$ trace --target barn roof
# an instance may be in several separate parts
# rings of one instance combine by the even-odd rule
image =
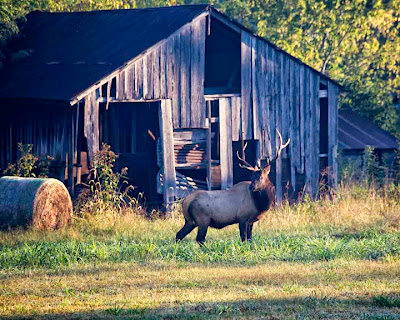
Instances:
[[[31,53],[29,57],[22,61],[7,65],[0,73],[0,99],[30,99],[72,101],[76,96],[148,49],[169,36],[204,12],[208,11],[230,22],[239,29],[252,33],[242,25],[216,10],[205,4],[189,5],[141,9],[107,10],[84,12],[55,13],[35,11],[27,15],[27,21],[22,28],[22,39],[16,42],[15,50],[25,50]],[[295,60],[303,64],[301,61],[278,48],[266,40],[260,38],[285,53]],[[312,69],[323,77],[337,84],[336,82],[317,71]]]
[[[4,69],[0,76],[0,98],[29,98],[51,100],[63,100],[68,101],[81,92],[91,86],[99,80],[158,42],[166,38],[184,25],[192,20],[207,9],[207,5],[182,6],[127,10],[112,10],[65,13],[33,12],[27,15],[27,21],[22,30],[23,40],[18,44],[20,49],[31,50],[32,54],[23,62],[13,64]]]
[[[343,150],[358,149],[364,149],[368,146],[373,146],[377,149],[398,149],[399,147],[398,143],[395,137],[375,124],[370,121],[366,118],[355,113],[347,109],[339,109],[338,124],[338,132],[339,148]]]

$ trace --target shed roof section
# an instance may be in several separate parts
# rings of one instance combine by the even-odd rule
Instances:
[[[17,43],[17,49],[30,50],[32,54],[25,61],[9,65],[0,73],[0,98],[27,98],[51,100],[69,100],[147,49],[167,37],[202,13],[207,10],[207,5],[183,6],[128,10],[121,10],[63,13],[33,12],[27,16],[27,21],[22,30],[23,39]]]
[[[364,149],[368,146],[373,146],[378,149],[398,149],[399,147],[398,143],[395,137],[375,124],[370,121],[366,118],[346,109],[339,109],[338,129],[339,133],[338,135],[339,147],[341,149],[347,150],[354,149]]]

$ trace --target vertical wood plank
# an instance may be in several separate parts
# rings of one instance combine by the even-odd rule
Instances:
[[[152,63],[153,69],[153,73],[152,71],[153,79],[153,98],[155,99],[159,99],[160,97],[160,62],[161,50],[161,46],[160,46],[154,51],[153,56],[153,65]]]
[[[205,123],[206,108],[205,104],[204,95],[205,67],[205,45],[206,23],[206,17],[191,24],[191,50],[190,54],[191,76],[191,86],[190,84],[191,92],[191,128],[200,128],[204,127]]]
[[[299,128],[300,134],[300,164],[298,170],[299,173],[303,175],[305,168],[304,162],[305,164],[305,107],[305,69],[304,65],[300,65],[299,68],[299,117],[300,121],[299,125],[300,129]]]
[[[290,67],[289,90],[289,106],[290,120],[289,135],[291,139],[291,142],[289,146],[290,154],[290,159],[291,181],[291,186],[293,191],[295,190],[296,182],[296,170],[295,168],[297,155],[299,151],[298,149],[297,136],[298,128],[296,116],[297,112],[297,107],[295,103],[296,87],[295,68],[297,63],[290,59]]]
[[[160,98],[163,99],[167,98],[167,78],[166,80],[167,72],[167,52],[168,54],[167,48],[167,44],[164,43],[161,47],[160,58]]]
[[[180,80],[181,67],[180,40],[180,34],[178,34],[174,37],[173,44],[173,84],[174,82],[172,96],[173,111],[176,112],[173,116],[174,120],[174,126],[177,122],[177,124],[180,129],[182,124],[181,119],[181,110],[182,108]],[[178,128],[175,125],[174,128]]]
[[[304,88],[304,96],[305,100],[304,109],[304,114],[305,118],[304,121],[305,149],[304,153],[305,159],[305,186],[307,192],[311,193],[311,182],[312,164],[311,149],[312,151],[311,131],[312,129],[310,105],[310,69],[305,67]]]
[[[176,187],[176,177],[175,168],[173,136],[173,130],[171,101],[170,99],[161,100],[159,107],[159,117],[162,151],[163,163],[162,167],[163,179],[163,192],[164,202],[167,206],[173,203],[175,199]]]
[[[135,63],[135,74],[134,87],[135,85],[134,97],[135,99],[139,99],[143,98],[143,59],[141,59],[136,62]],[[111,83],[109,83],[109,88],[111,87]]]
[[[314,92],[315,94],[314,72],[310,70],[310,76],[309,80],[310,86],[309,90],[310,110],[310,114],[311,118],[310,120],[311,124],[310,129],[310,155],[311,159],[310,164],[311,168],[310,172],[311,180],[311,193],[313,200],[316,194],[315,175],[316,175],[315,170],[316,163],[315,150],[315,135],[314,133],[316,129],[315,103]]]
[[[96,153],[99,149],[99,104],[96,97],[96,92],[94,91],[85,97],[84,128],[84,133],[87,139],[88,147],[88,151],[89,161],[92,162],[94,153]]]
[[[182,30],[180,36],[180,40],[181,44],[180,49],[180,54],[181,58],[180,65],[180,85],[181,107],[181,128],[190,128],[191,116],[191,112],[190,101],[191,97],[190,88],[190,56],[191,32],[190,28],[186,28]]]
[[[231,118],[232,120],[230,98],[223,98],[219,100],[219,107],[220,129],[220,155],[221,177],[221,189],[224,190],[229,189],[233,184],[233,168],[232,145],[232,134],[231,125],[232,127]]]
[[[274,49],[270,46],[268,46],[267,64],[268,82],[268,97],[269,119],[268,119],[270,131],[269,134],[270,134],[269,138],[270,142],[270,155],[269,153],[270,160],[274,156],[276,148],[276,135],[275,131],[276,127],[276,113],[275,102],[274,91],[275,81],[276,75],[274,71],[274,66],[273,57]]]
[[[320,144],[320,108],[319,89],[320,79],[319,74],[315,73],[313,78],[314,82],[314,90],[313,94],[315,114],[314,139],[314,154],[315,158],[314,169],[315,171],[314,182],[316,190],[316,195],[318,195],[319,188],[320,166],[320,156],[319,158],[320,150],[319,146]]]
[[[263,42],[263,45],[261,49],[261,73],[262,71],[260,82],[261,80],[263,90],[261,98],[262,112],[261,110],[262,118],[262,129],[261,136],[260,153],[262,158],[266,158],[267,156],[271,158],[272,154],[271,145],[271,128],[270,105],[270,101],[271,91],[269,87],[270,80],[268,55],[269,49],[269,45]]]
[[[338,141],[337,143],[338,131],[337,125],[338,113],[338,106],[337,108],[338,100],[338,95],[339,91],[338,87],[334,84],[328,80],[328,142],[329,146],[328,153],[328,165],[330,168],[328,179],[329,185],[335,189],[337,188],[337,149]]]
[[[248,140],[252,139],[252,120],[251,91],[251,78],[252,72],[251,68],[252,60],[252,36],[248,33],[242,29],[241,34],[241,111],[242,129],[243,139]]]
[[[300,77],[300,66],[297,62],[294,65],[294,86],[293,84],[294,96],[293,98],[294,102],[293,108],[294,116],[294,124],[295,122],[294,131],[294,137],[296,141],[295,146],[295,152],[294,156],[295,162],[294,160],[296,171],[300,166],[300,157],[301,153],[300,148],[300,114],[299,110],[300,98],[299,89],[300,91],[300,83],[299,85]]]
[[[68,147],[67,151],[68,155],[68,166],[67,170],[68,176],[68,189],[71,195],[74,195],[74,164],[75,144],[75,110],[76,106],[72,106],[68,112],[68,117],[69,115],[70,119],[68,127]]]
[[[125,82],[124,80],[125,85],[124,89],[125,93],[125,98],[128,99],[132,99],[133,97],[133,74],[132,76],[133,70],[133,66],[130,66],[126,69],[125,74]]]
[[[125,71],[121,71],[116,77],[116,99],[121,100],[125,99]]]
[[[144,56],[143,59],[143,98],[146,99],[152,99],[153,97],[153,79],[152,75],[153,71],[153,52],[150,52]]]
[[[211,151],[212,147],[211,134],[211,101],[207,101],[206,104],[207,110],[206,112],[207,116],[207,120],[206,127],[207,125],[206,144],[206,148],[207,174],[206,172],[207,178],[207,184],[209,192],[211,190],[212,182],[212,177],[211,170],[212,164]]]
[[[285,65],[284,56],[281,54],[276,52],[276,50],[271,48],[272,78],[273,80],[271,84],[272,88],[272,104],[275,111],[275,127],[279,132],[283,133],[283,137],[285,140],[285,135],[287,131],[287,128],[283,128],[284,121],[286,117],[287,107],[286,109],[286,104],[281,98],[285,93]],[[281,204],[283,198],[282,187],[282,155],[276,159],[276,195],[277,205]],[[279,144],[277,135],[275,135],[276,139],[275,146]]]
[[[319,172],[319,126],[319,80],[318,75],[314,71],[310,71],[310,98],[311,120],[311,130],[310,134],[311,138],[311,167],[312,165],[311,174],[311,194],[314,199],[317,194],[318,190]]]
[[[260,73],[262,72],[261,67],[261,52],[260,48],[262,45],[262,41],[258,40],[255,36],[251,38],[252,60],[252,97],[253,119],[253,131],[255,140],[260,140],[262,127],[260,109],[261,111],[261,101],[260,97],[263,84],[260,80]]]
[[[308,97],[309,103],[310,124],[309,131],[309,138],[310,136],[309,145],[310,160],[309,164],[310,172],[309,170],[310,190],[312,198],[314,200],[316,192],[315,177],[315,137],[314,133],[315,129],[315,107],[314,94],[315,90],[314,85],[314,72],[309,69],[309,93]]]
[[[239,97],[233,97],[231,98],[232,110],[232,140],[235,141],[239,141],[240,137],[240,114],[241,98]]]
[[[167,77],[166,75],[168,89],[167,89],[169,98],[172,99],[172,114],[173,124],[174,128],[180,128],[180,101],[178,93],[179,65],[176,65],[178,59],[177,54],[175,51],[177,46],[178,46],[177,41],[177,35],[168,41],[167,44],[168,53],[167,54]]]

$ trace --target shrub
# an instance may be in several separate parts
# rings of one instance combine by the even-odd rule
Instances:
[[[121,172],[114,172],[115,163],[118,156],[111,150],[109,145],[103,143],[101,150],[96,153],[93,158],[93,162],[87,182],[85,185],[87,187],[78,197],[76,204],[76,210],[79,215],[105,213],[110,211],[114,212],[118,212],[129,207],[138,205],[137,200],[129,196],[129,192],[134,188],[125,181],[128,168],[123,168]]]
[[[26,144],[18,143],[18,148],[20,152],[20,156],[18,159],[16,164],[9,164],[2,174],[7,175],[25,177],[36,177],[45,178],[50,176],[51,167],[54,160],[54,158],[47,156],[41,160],[32,153],[33,149],[33,144]]]

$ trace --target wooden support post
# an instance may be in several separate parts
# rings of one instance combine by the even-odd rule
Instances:
[[[74,176],[73,172],[74,164],[75,139],[75,134],[74,130],[75,126],[75,113],[73,109],[71,108],[68,113],[71,118],[70,119],[70,124],[67,129],[69,129],[67,134],[68,142],[68,147],[67,151],[68,157],[67,161],[68,169],[67,167],[68,181],[68,190],[73,197],[74,193]]]
[[[338,168],[337,159],[338,137],[338,106],[337,108],[339,90],[338,86],[329,81],[328,84],[328,143],[329,147],[328,152],[328,166],[330,167],[330,171],[328,177],[328,181],[330,186],[335,189],[337,188],[337,174]]]
[[[91,92],[86,98],[85,96],[84,128],[86,139],[87,137],[88,147],[89,161],[92,162],[93,160],[93,156],[99,149],[99,134],[100,136],[99,127],[99,104],[97,98],[96,91]]]
[[[169,211],[170,205],[175,201],[176,187],[176,177],[175,168],[173,136],[172,111],[172,105],[170,99],[161,100],[159,107],[159,121],[161,138],[162,154],[163,166],[162,164],[163,184],[163,191],[164,203]]]
[[[76,183],[77,185],[81,184],[82,167],[81,162],[81,148],[82,150],[80,135],[79,136],[80,130],[79,131],[80,125],[79,126],[80,119],[80,102],[78,102],[77,105],[76,117],[75,130],[75,138],[76,158],[76,165],[75,163],[76,171],[76,176],[77,180]]]
[[[206,123],[207,127],[206,144],[206,148],[207,168],[207,182],[208,190],[211,190],[212,183],[211,178],[211,167],[212,163],[211,154],[211,101],[206,101],[207,107],[207,119]]]
[[[233,184],[233,176],[232,135],[232,127],[231,103],[231,98],[223,98],[219,100],[219,107],[220,129],[220,152],[221,174],[221,190],[229,189]]]

